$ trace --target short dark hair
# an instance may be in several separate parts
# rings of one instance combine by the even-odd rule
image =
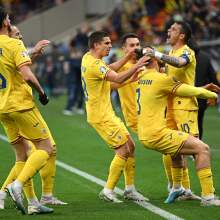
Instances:
[[[181,21],[176,21],[175,23],[181,26],[181,33],[185,34],[185,43],[187,43],[191,37],[192,35],[192,30],[190,26],[187,22]]]
[[[127,42],[125,41],[129,38],[135,38],[139,39],[138,35],[134,33],[127,33],[123,35],[121,39],[121,44],[122,46]]]
[[[8,13],[6,11],[3,7],[0,7],[0,28],[4,27],[3,26],[3,22],[6,18]]]
[[[102,31],[96,31],[92,33],[91,33],[88,39],[88,47],[91,48],[89,49],[94,48],[94,44],[97,43],[101,43],[99,42],[103,41],[104,36],[105,37],[107,37],[110,35],[106,32]]]

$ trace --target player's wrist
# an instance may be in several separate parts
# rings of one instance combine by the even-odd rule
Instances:
[[[157,58],[158,60],[162,60],[161,59],[163,55],[164,54],[158,51],[154,51],[154,55],[156,59]]]

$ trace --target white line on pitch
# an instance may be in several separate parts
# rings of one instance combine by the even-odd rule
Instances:
[[[104,187],[106,182],[100,179],[85,172],[80,170],[61,161],[57,160],[56,162],[57,166],[58,166],[70,172],[78,175],[86,179],[99,185]],[[140,206],[166,219],[171,220],[184,220],[184,219],[179,217],[160,208],[148,202],[133,202]],[[123,195],[123,190],[119,189],[120,188],[115,187],[115,192],[120,195]],[[8,140],[6,136],[0,134],[0,139],[1,139],[6,142],[8,142]]]

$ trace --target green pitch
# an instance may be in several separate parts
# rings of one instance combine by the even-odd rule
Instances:
[[[35,219],[70,220],[114,220],[118,219],[123,220],[141,220],[145,219],[150,220],[165,219],[158,215],[147,210],[131,202],[126,201],[121,204],[113,204],[100,201],[97,196],[102,187],[78,175],[57,166],[57,172],[55,190],[55,195],[69,204],[66,206],[54,207],[54,214],[33,217],[23,216],[15,210],[13,204],[10,199],[6,199],[6,210],[0,210],[0,219],[7,220],[16,220],[33,218]],[[56,141],[58,150],[58,160],[101,179],[106,180],[109,165],[113,156],[113,153],[98,136],[94,130],[87,124],[85,116],[63,116],[61,113],[65,104],[65,99],[62,97],[56,99],[52,99],[49,105],[41,108],[41,111],[51,130]],[[133,135],[136,145],[136,186],[146,197],[150,198],[150,203],[179,217],[187,220],[202,219],[210,220],[215,219],[220,219],[220,209],[215,207],[201,207],[197,201],[188,201],[176,202],[170,206],[163,203],[167,195],[166,186],[167,185],[160,154],[146,149],[137,141],[137,137]],[[211,108],[207,111],[205,119],[204,141],[209,144],[212,150],[213,166],[213,172],[215,180],[216,193],[220,195],[220,133],[220,115],[215,108]],[[2,183],[14,161],[14,156],[9,144],[0,139],[1,152],[0,155],[0,183]],[[190,171],[192,190],[199,195],[200,191],[200,187],[194,169],[193,162],[189,160]],[[36,189],[40,196],[40,181],[38,175],[35,177]],[[117,186],[123,190],[123,177]],[[0,134],[4,134],[3,129],[0,127]]]

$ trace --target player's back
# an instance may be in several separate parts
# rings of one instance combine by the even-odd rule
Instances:
[[[88,52],[83,56],[81,65],[82,79],[82,84],[85,96],[86,105],[87,117],[88,122],[94,123],[98,123],[106,120],[114,114],[111,103],[110,94],[110,82],[105,79],[107,73],[110,69],[101,59],[97,59]]]
[[[139,87],[137,90],[138,108],[139,106],[138,117],[138,135],[140,140],[146,140],[152,138],[156,138],[160,133],[166,126],[166,121],[165,114],[167,103],[168,96],[172,91],[179,83],[171,77],[169,77],[165,74],[161,74],[154,69],[144,70],[143,76],[139,79]]]
[[[1,99],[0,106],[0,113],[4,113],[28,109],[34,106],[31,89],[28,85],[23,79],[21,74],[19,73],[18,68],[23,65],[27,63],[31,63],[30,59],[26,52],[26,49],[23,44],[20,40],[10,38],[6,35],[0,35],[0,101]]]

